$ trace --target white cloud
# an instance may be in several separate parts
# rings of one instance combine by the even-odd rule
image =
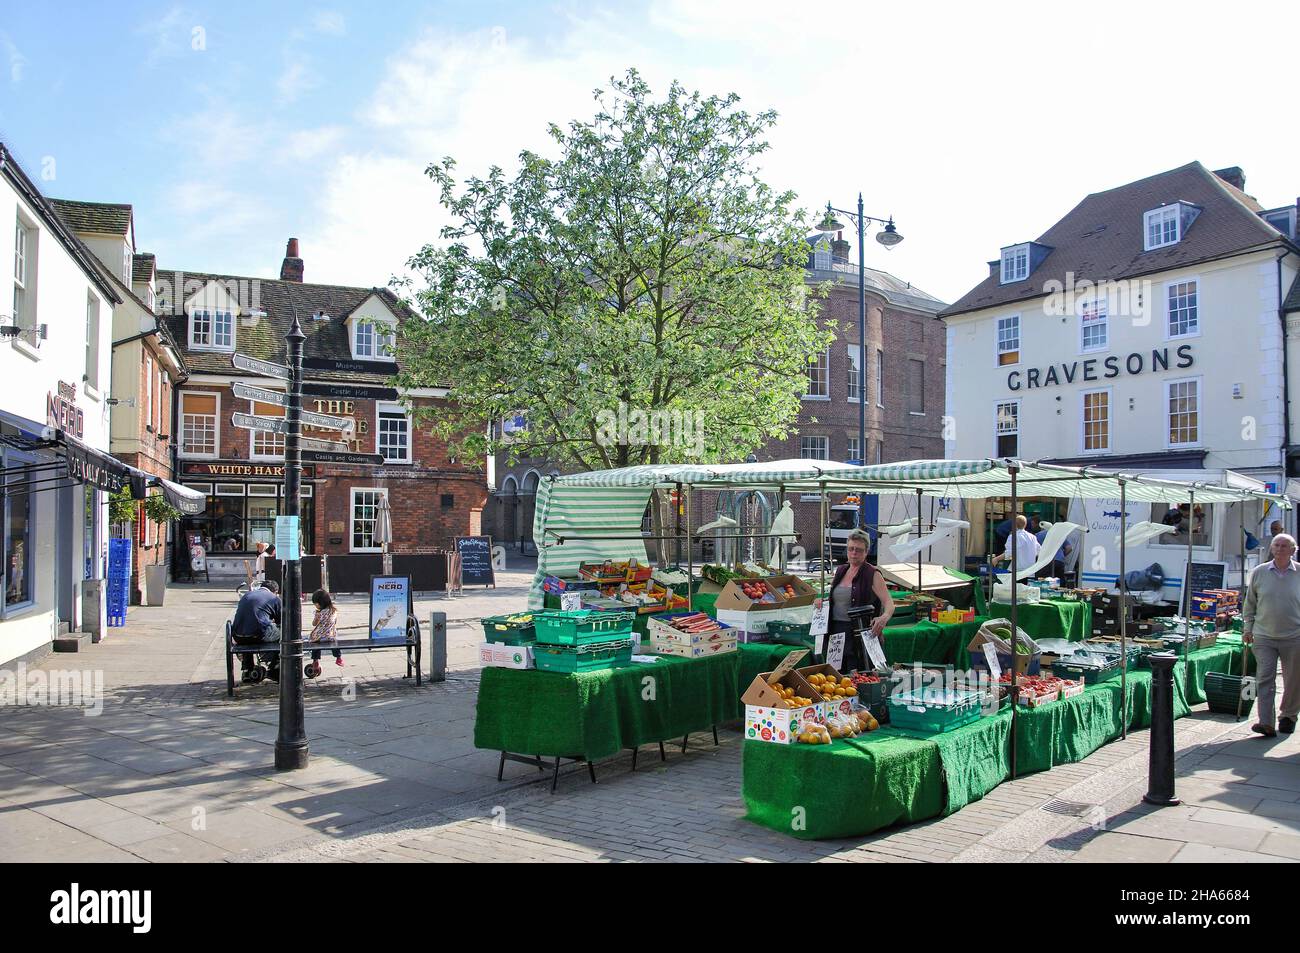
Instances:
[[[136,33],[145,36],[151,44],[145,58],[146,64],[152,67],[163,60],[177,57],[190,50],[194,30],[199,26],[193,13],[180,6],[173,6],[159,18],[142,23],[136,29]]]
[[[277,80],[277,89],[280,106],[291,105],[303,94],[320,85],[320,78],[308,67],[306,58],[289,51],[286,55],[291,59]]]
[[[22,82],[24,70],[27,62],[25,57],[6,33],[0,33],[0,42],[4,46],[8,59],[11,84],[16,85]]]
[[[273,157],[279,162],[302,165],[325,158],[338,151],[346,136],[346,131],[343,126],[331,125],[317,128],[297,130],[281,134],[278,143],[278,150]]]
[[[346,34],[346,27],[345,20],[342,14],[336,11],[320,11],[313,17],[313,27],[318,33],[336,36],[342,36]]]

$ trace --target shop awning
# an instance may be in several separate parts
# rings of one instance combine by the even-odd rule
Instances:
[[[111,456],[94,449],[62,431],[57,431],[57,441],[63,445],[68,478],[76,482],[88,484],[109,493],[115,493],[132,480],[132,468]],[[136,483],[141,489],[146,484]],[[136,469],[135,473],[147,476]]]
[[[204,511],[206,504],[206,496],[202,493],[159,477],[152,477],[153,484],[160,487],[164,496],[171,505],[185,515],[196,515]]]

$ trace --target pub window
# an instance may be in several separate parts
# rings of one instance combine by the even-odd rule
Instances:
[[[199,309],[192,312],[190,320],[190,347],[198,349],[234,350],[234,317],[232,311]]]
[[[996,405],[995,456],[999,458],[1014,458],[1018,456],[1019,416],[1019,401],[1000,402]]]
[[[411,463],[410,434],[410,420],[399,404],[378,404],[378,419],[377,450],[383,457],[385,462],[400,463]]]
[[[1088,452],[1109,450],[1110,409],[1109,398],[1111,393],[1107,390],[1083,392],[1083,451]]]
[[[1018,314],[997,319],[996,329],[997,343],[997,362],[999,366],[1019,363],[1020,357],[1020,317]]]
[[[219,395],[212,393],[183,393],[181,397],[182,433],[181,454],[194,457],[216,457],[219,438]]]
[[[285,452],[285,434],[259,430],[251,430],[251,456],[256,459],[282,459]],[[252,416],[283,419],[285,412],[285,408],[271,404],[254,401],[250,401]]]
[[[387,491],[383,489],[361,488],[353,488],[351,492],[351,551],[356,552],[367,552],[378,551],[382,548],[374,543],[374,535],[378,514],[379,501],[382,496],[386,496]]]
[[[217,496],[231,496],[235,495],[242,496],[245,494],[245,486],[241,483],[229,483],[225,484],[217,483],[215,491]]]
[[[278,487],[274,484],[249,484],[247,488],[247,492],[249,496],[277,497],[278,493]]]
[[[354,347],[354,357],[381,360],[395,360],[395,332],[391,326],[373,319],[362,318],[358,320],[355,326]]]
[[[1168,445],[1172,447],[1194,445],[1199,442],[1199,379],[1172,381],[1166,382],[1168,413]]]

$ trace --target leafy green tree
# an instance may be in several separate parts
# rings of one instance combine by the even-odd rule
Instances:
[[[512,179],[496,166],[458,186],[451,157],[427,168],[454,223],[408,262],[422,280],[405,284],[427,321],[408,322],[399,346],[406,365],[404,387],[437,383],[450,386],[448,407],[423,416],[457,453],[475,458],[505,447],[513,458],[534,456],[583,470],[661,462],[737,462],[771,438],[785,438],[799,410],[811,356],[825,350],[833,335],[819,328],[805,282],[806,229],[792,192],[776,192],[759,178],[758,161],[777,115],[768,111],[750,115],[734,96],[705,96],[674,83],[659,101],[634,69],[596,93],[597,113],[592,120],[549,126],[554,158],[524,150]],[[522,414],[528,430],[506,439],[493,427],[503,419]]]

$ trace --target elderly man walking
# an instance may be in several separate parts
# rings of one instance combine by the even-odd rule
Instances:
[[[1255,569],[1251,574],[1243,612],[1243,641],[1252,646],[1256,662],[1259,722],[1251,727],[1253,731],[1267,738],[1275,737],[1278,731],[1289,734],[1294,731],[1300,707],[1300,566],[1294,559],[1297,547],[1295,538],[1280,532],[1273,538],[1270,549],[1271,560]],[[1282,665],[1283,689],[1280,718],[1275,726],[1275,686],[1279,661]]]

